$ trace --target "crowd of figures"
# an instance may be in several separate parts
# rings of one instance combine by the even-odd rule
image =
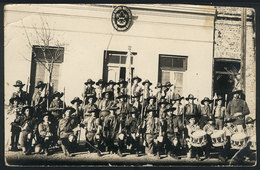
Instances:
[[[82,101],[79,96],[74,98],[69,106],[62,100],[63,92],[46,93],[46,84],[41,81],[37,83],[36,89],[31,100],[23,89],[24,85],[19,79],[14,86],[18,89],[13,94],[10,100],[10,108],[7,113],[6,119],[11,131],[10,146],[9,151],[17,151],[20,146],[24,154],[28,155],[32,153],[44,153],[49,156],[49,149],[54,146],[60,146],[65,156],[72,156],[72,152],[76,152],[81,138],[82,130],[85,132],[86,148],[89,152],[96,152],[100,157],[105,153],[117,153],[121,158],[127,151],[138,156],[145,155],[156,156],[160,159],[164,155],[179,159],[185,155],[188,159],[193,157],[199,160],[210,158],[213,151],[218,153],[218,158],[224,162],[231,158],[235,152],[243,150],[242,154],[237,154],[236,161],[242,161],[246,159],[255,159],[254,154],[256,149],[255,132],[255,120],[248,116],[249,112],[247,104],[240,96],[242,91],[235,91],[230,94],[234,97],[228,104],[223,97],[219,96],[213,99],[206,97],[199,102],[194,95],[190,94],[185,98],[174,92],[175,86],[168,81],[165,84],[157,83],[155,95],[149,87],[153,84],[148,80],[143,81],[138,77],[133,77],[130,89],[127,81],[121,80],[117,82],[110,81],[105,83],[102,79],[96,82],[89,79],[85,83],[85,88],[82,97]]]

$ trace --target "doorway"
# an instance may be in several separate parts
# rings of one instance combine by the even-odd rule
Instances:
[[[103,76],[103,80],[107,82],[107,81],[112,80],[115,82],[118,82],[120,78],[126,81],[128,80],[130,74],[129,71],[129,62],[127,62],[127,52],[117,51],[104,51],[104,59]],[[133,52],[132,54],[131,61],[131,74],[132,78],[134,73],[134,69],[133,56],[136,56],[137,53]]]
[[[215,58],[214,63],[214,95],[215,93],[218,95],[222,96],[222,98],[225,98],[225,94],[230,94],[235,87],[239,86],[239,81],[237,78],[239,75],[240,65],[240,61],[239,59],[221,58]],[[228,96],[228,101],[231,100],[230,96]]]

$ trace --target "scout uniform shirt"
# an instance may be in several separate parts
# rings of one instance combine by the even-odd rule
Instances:
[[[99,86],[96,88],[96,96],[98,100],[101,100],[102,98],[102,93],[104,92],[104,88],[103,88]]]
[[[223,106],[218,106],[214,107],[214,117],[220,119],[224,119],[225,113],[226,108]]]
[[[131,90],[132,95],[131,93],[132,96],[137,93],[141,93],[142,89],[140,85],[137,84],[133,84],[132,87],[132,92]]]
[[[91,115],[90,111],[96,110],[97,109],[97,105],[96,104],[92,104],[88,103],[84,108],[83,118],[85,123],[87,123],[88,119],[92,116]]]
[[[29,100],[29,94],[26,92],[22,90],[21,90],[17,92],[15,92],[13,93],[11,98],[13,98],[17,96],[18,96],[19,100],[19,104],[26,105],[24,104],[28,104]]]
[[[192,103],[189,103],[185,105],[184,110],[186,116],[191,116],[189,115],[193,116],[197,116],[199,114],[199,110],[196,104]]]
[[[92,95],[96,96],[96,92],[94,87],[90,86],[92,87],[86,87],[84,93],[84,98],[86,101],[86,97],[89,96],[94,96]]]
[[[247,104],[244,100],[240,99],[235,99],[231,100],[228,104],[227,109],[227,114],[231,117],[233,117],[234,114],[238,112],[241,112],[243,115],[236,118],[235,122],[233,123],[236,124],[244,124],[245,120],[245,115],[248,115],[250,112]]]
[[[63,101],[59,99],[54,99],[51,103],[49,109],[51,112],[52,110],[52,114],[55,118],[59,118],[61,116],[62,112],[62,110],[56,110],[59,109],[63,108]],[[65,104],[64,107],[65,109]]]
[[[65,117],[65,118],[60,119],[58,127],[58,131],[57,133],[60,138],[67,138],[70,134],[74,134],[73,132],[73,128],[75,128],[74,121],[74,120],[69,117]]]
[[[39,135],[43,138],[45,138],[48,133],[51,133],[50,126],[47,122],[47,124],[43,122],[39,124],[38,127]]]

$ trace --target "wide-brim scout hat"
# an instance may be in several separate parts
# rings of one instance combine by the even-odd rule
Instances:
[[[242,94],[244,92],[241,90],[234,90],[230,93],[231,95],[238,94]]]
[[[186,118],[189,122],[190,119],[194,119],[196,121],[197,116],[193,115],[187,115]]]
[[[61,98],[64,94],[65,93],[61,92],[55,91],[52,96],[53,98],[57,96],[57,97]]]
[[[212,101],[214,100],[210,100],[208,97],[204,97],[204,98],[201,102],[202,105],[204,105],[204,102],[208,101],[210,103],[214,102]]]
[[[112,80],[110,80],[105,84],[110,85],[110,84],[114,85],[117,84]]]
[[[85,85],[92,84],[92,85],[96,83],[91,79],[89,79],[84,83]]]
[[[15,84],[12,86],[17,87],[22,87],[26,84],[23,84],[21,80],[17,80]]]
[[[156,101],[156,97],[154,96],[149,96],[147,99],[148,103],[151,99],[154,99],[154,103]]]
[[[142,82],[142,85],[146,85],[144,84],[148,83],[150,87],[152,84],[147,78],[146,80]]]
[[[102,80],[104,79],[100,79],[96,82],[96,86],[97,85],[103,84],[101,85],[107,84]]]
[[[108,110],[117,110],[119,108],[116,103],[114,103],[108,107]]]
[[[75,104],[73,103],[78,102],[78,104],[81,104],[83,102],[79,97],[75,97],[71,102],[71,104]]]
[[[120,94],[116,97],[117,99],[124,98],[128,98],[129,96],[125,94],[121,93],[118,93]]]
[[[45,86],[47,84],[42,82],[43,81],[38,81],[36,87],[34,88],[40,88]]]
[[[24,113],[26,109],[29,109],[30,111],[29,110],[30,116],[32,115],[34,111],[34,107],[27,105],[23,106],[23,107],[21,111],[22,114],[26,114]]]
[[[163,86],[161,82],[158,82],[156,87],[155,88],[155,89],[160,88],[164,87]]]
[[[139,83],[140,82],[143,80],[139,77],[137,76],[136,76],[132,78],[132,82],[133,81],[137,79]]]
[[[129,83],[123,79],[120,79],[118,83],[116,84],[121,85],[119,84],[127,85]]]
[[[19,96],[15,95],[17,96],[12,97],[9,101],[12,105],[14,102],[14,101],[18,101],[18,103],[21,99],[20,100]]]
[[[92,114],[93,112],[95,114],[94,117],[99,117],[99,114],[100,110],[98,109],[94,109],[87,112]]]
[[[164,112],[173,111],[177,109],[170,104],[169,104],[165,107],[167,108],[164,110]]]
[[[172,85],[169,81],[167,82],[162,86],[166,87],[170,87],[174,85],[173,83]]]
[[[103,99],[105,95],[108,94],[110,98],[111,96],[112,98],[113,92],[111,91],[106,91],[102,93],[102,95]]]
[[[185,99],[188,100],[190,99],[195,100],[196,99],[193,94],[189,94],[187,98]]]
[[[70,110],[70,114],[74,113],[76,110],[72,107],[68,106],[70,107],[66,107],[64,110],[63,114],[68,110]]]
[[[245,121],[246,125],[247,124],[253,123],[256,119],[251,118],[253,117],[248,116]]]
[[[214,100],[217,102],[220,100],[224,101],[226,100],[221,97],[223,96],[219,96]]]
[[[46,116],[51,117],[49,116],[53,116],[48,112],[46,112],[41,115],[41,119],[42,119]]]
[[[87,98],[85,99],[90,100],[88,99],[93,98],[94,103],[97,99],[98,98],[94,95],[89,95],[85,97]]]
[[[182,97],[178,94],[176,94],[172,100],[174,101],[178,101],[184,99],[184,97]]]
[[[159,102],[158,101],[158,105],[164,104],[168,104],[168,103],[165,98],[161,98]]]
[[[132,97],[133,98],[138,98],[142,96],[143,95],[139,92],[135,92]]]

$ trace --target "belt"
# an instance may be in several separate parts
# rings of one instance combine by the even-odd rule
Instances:
[[[215,119],[224,119],[224,117],[215,117]]]

